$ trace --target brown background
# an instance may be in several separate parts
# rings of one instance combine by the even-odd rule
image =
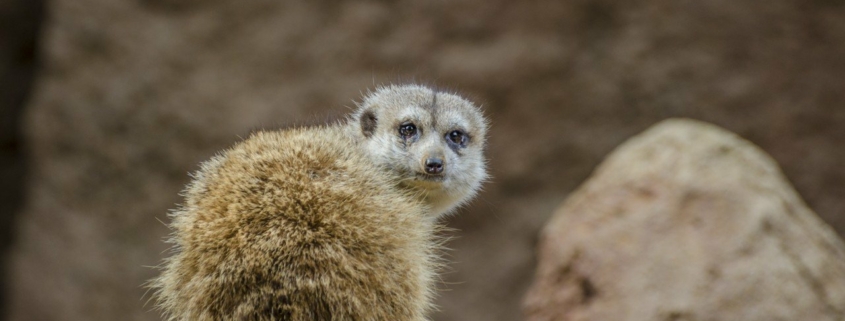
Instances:
[[[276,128],[299,123],[318,123],[344,115],[363,90],[385,83],[418,81],[463,93],[483,106],[492,123],[488,154],[492,178],[476,201],[447,222],[458,231],[448,254],[452,265],[445,275],[435,320],[519,320],[520,301],[533,276],[536,234],[552,212],[614,146],[661,119],[680,115],[716,123],[749,139],[774,156],[810,206],[841,233],[845,232],[845,49],[845,4],[841,1],[667,1],[405,1],[361,2],[246,0],[51,0],[43,12],[37,0],[0,0],[0,45],[2,73],[2,237],[13,240],[5,299],[11,320],[157,320],[159,315],[144,304],[142,283],[156,274],[153,266],[163,257],[166,214],[180,200],[177,194],[197,164],[257,128]]]

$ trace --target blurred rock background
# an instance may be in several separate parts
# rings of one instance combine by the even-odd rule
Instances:
[[[810,207],[841,234],[845,232],[845,50],[845,2],[826,0],[775,0],[766,2],[641,0],[637,1],[388,1],[50,0],[42,13],[40,0],[1,0],[0,43],[2,74],[2,239],[12,239],[4,300],[9,320],[158,320],[158,314],[145,304],[143,283],[157,273],[151,267],[163,258],[166,212],[180,201],[178,193],[198,163],[256,129],[322,122],[343,116],[361,92],[381,83],[418,81],[457,91],[482,104],[493,121],[488,153],[493,177],[478,200],[447,222],[461,231],[450,245],[451,272],[445,275],[435,320],[520,320],[520,302],[533,278],[538,231],[564,199],[617,144],[663,118],[685,116],[712,122],[747,138],[773,156]]]
[[[38,0],[15,0],[13,1],[0,1],[0,320],[6,314],[9,278],[8,274],[9,252],[16,233],[16,217],[23,203],[25,171],[29,168],[24,150],[24,142],[21,118],[28,99],[31,95],[33,81],[36,71],[36,51],[39,31],[43,18],[43,2]]]

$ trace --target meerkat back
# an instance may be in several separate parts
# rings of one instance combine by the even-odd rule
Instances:
[[[434,221],[426,217],[427,206],[408,191],[396,188],[396,180],[388,170],[380,170],[353,148],[354,142],[339,128],[321,127],[273,132],[260,132],[203,164],[186,191],[184,206],[172,214],[174,253],[164,264],[161,276],[153,281],[158,301],[168,320],[425,320],[430,307],[433,270]]]

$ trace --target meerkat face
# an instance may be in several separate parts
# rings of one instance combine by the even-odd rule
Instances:
[[[357,112],[353,115],[352,126],[362,142],[365,151],[375,164],[397,173],[401,178],[401,185],[419,192],[429,204],[436,216],[448,212],[474,195],[487,175],[483,153],[487,124],[480,110],[470,102],[456,95],[436,91],[420,86],[393,86],[380,89],[365,98]]]

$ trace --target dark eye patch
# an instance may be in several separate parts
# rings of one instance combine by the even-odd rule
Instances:
[[[453,148],[465,148],[469,141],[469,137],[466,133],[461,130],[453,130],[446,134],[446,139],[449,146]]]
[[[407,139],[412,137],[416,135],[417,131],[417,126],[412,123],[403,123],[399,128],[399,133],[403,138]]]

